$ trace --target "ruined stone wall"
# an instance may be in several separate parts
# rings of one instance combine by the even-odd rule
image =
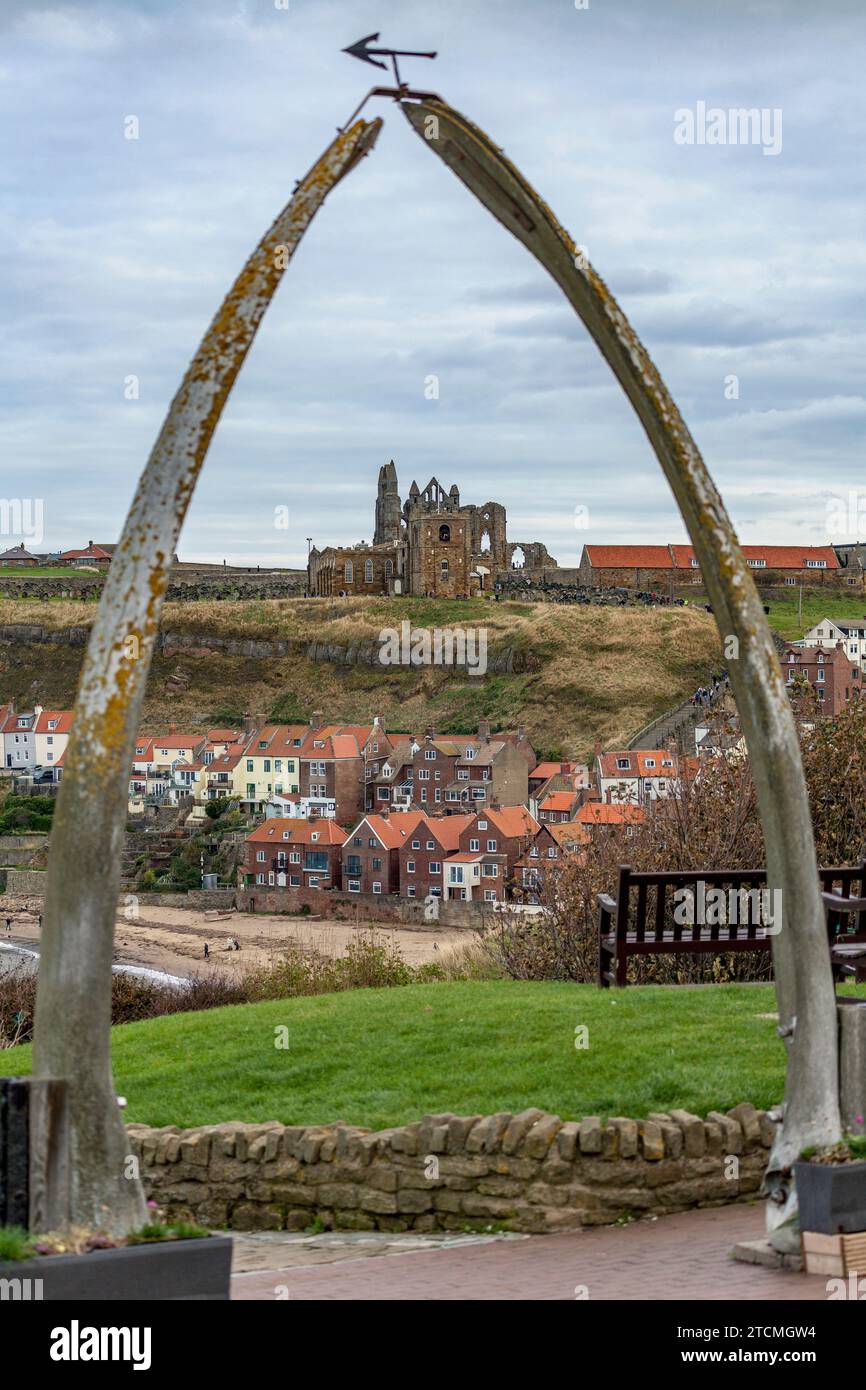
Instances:
[[[678,1109],[640,1121],[615,1117],[604,1125],[597,1116],[566,1122],[537,1109],[487,1116],[430,1115],[415,1123],[375,1133],[338,1123],[320,1126],[227,1123],[195,1129],[128,1127],[131,1150],[139,1157],[145,1192],[173,1217],[242,1230],[302,1230],[317,1221],[327,1228],[350,1230],[421,1231],[480,1229],[496,1223],[509,1230],[542,1233],[749,1199],[757,1194],[776,1126],[769,1117],[745,1102],[726,1114],[711,1112],[705,1120]]]

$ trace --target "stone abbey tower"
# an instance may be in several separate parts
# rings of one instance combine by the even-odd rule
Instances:
[[[375,511],[375,528],[373,542],[374,546],[397,543],[401,538],[401,506],[398,488],[398,480],[394,459],[387,464],[380,467],[378,478],[378,487]]]

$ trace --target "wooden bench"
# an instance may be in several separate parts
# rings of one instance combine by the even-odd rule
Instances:
[[[616,898],[599,894],[598,957],[598,985],[603,988],[627,985],[627,963],[630,956],[689,953],[720,954],[736,951],[770,951],[773,933],[762,919],[760,890],[766,888],[766,869],[665,872],[636,872],[628,865],[620,865]],[[853,971],[845,963],[846,947],[866,945],[866,859],[857,866],[820,868],[819,875],[827,916],[828,939],[836,978]],[[720,888],[726,895],[726,910],[722,921],[709,925],[675,920],[675,892],[689,888],[697,898],[702,883],[707,891]],[[726,921],[734,901],[731,895],[736,895],[736,921]]]

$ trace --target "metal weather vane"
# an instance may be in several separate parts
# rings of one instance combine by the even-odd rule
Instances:
[[[390,59],[393,69],[396,87],[373,87],[349,118],[345,126],[337,129],[344,131],[372,96],[392,96],[397,102],[408,98],[423,99],[438,99],[437,94],[430,92],[413,91],[402,81],[397,61],[398,56],[407,56],[434,59],[438,56],[436,51],[395,50],[384,47],[372,47],[371,44],[378,42],[380,36],[377,31],[341,50],[359,60],[387,70],[387,63],[372,55],[379,55]]]

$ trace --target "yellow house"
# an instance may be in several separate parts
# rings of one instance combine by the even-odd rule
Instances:
[[[233,794],[238,797],[245,807],[260,812],[272,795],[285,796],[300,793],[300,747],[309,730],[307,725],[265,725],[252,735],[233,769]]]

